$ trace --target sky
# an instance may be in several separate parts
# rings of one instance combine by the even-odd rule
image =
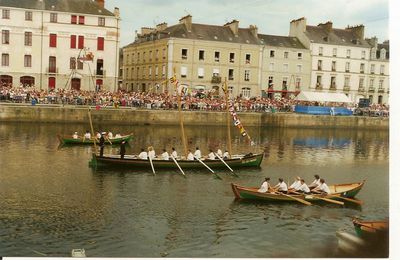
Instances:
[[[334,28],[344,28],[348,25],[364,24],[365,28],[365,37],[377,36],[380,43],[388,38],[389,0],[195,0],[105,0],[106,8],[112,11],[116,7],[120,8],[122,23],[121,47],[134,41],[136,29],[139,33],[141,27],[154,27],[159,23],[166,22],[170,26],[178,23],[179,19],[188,14],[192,15],[192,23],[222,25],[234,19],[239,20],[239,27],[245,28],[252,24],[257,25],[259,33],[278,35],[288,35],[290,21],[302,17],[306,17],[308,25],[317,25],[332,20]]]

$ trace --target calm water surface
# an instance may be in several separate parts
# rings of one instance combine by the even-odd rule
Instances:
[[[85,248],[87,256],[109,257],[336,257],[337,240],[335,232],[340,229],[353,233],[351,218],[355,216],[371,219],[380,219],[388,216],[388,175],[389,137],[387,132],[363,131],[248,128],[248,132],[266,154],[260,169],[236,170],[239,178],[229,175],[227,171],[219,171],[222,181],[214,179],[206,170],[186,171],[188,177],[184,179],[178,171],[158,172],[154,177],[150,170],[93,170],[87,166],[93,147],[58,147],[57,134],[70,134],[75,131],[84,132],[88,126],[83,125],[27,124],[4,124],[0,125],[0,256],[68,256],[73,248]],[[265,176],[270,176],[274,183],[281,177],[292,180],[295,176],[301,176],[310,182],[315,174],[319,174],[330,183],[342,183],[368,180],[358,197],[366,203],[361,207],[343,207],[332,204],[307,206],[300,204],[278,204],[235,201],[230,186],[231,181],[248,186],[259,186]],[[169,149],[173,146],[181,151],[179,127],[124,126],[96,125],[96,129],[124,133],[134,132],[135,137],[126,153],[136,153],[143,147],[153,144],[158,154],[163,147]],[[204,154],[208,147],[225,147],[226,129],[217,127],[186,127],[191,149],[199,145]],[[248,152],[248,145],[233,131],[233,149],[237,152]],[[105,152],[118,153],[118,147],[106,147]]]

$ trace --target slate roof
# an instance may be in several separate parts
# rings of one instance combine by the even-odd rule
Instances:
[[[365,39],[359,39],[356,41],[358,37],[351,31],[349,30],[332,28],[332,31],[327,31],[325,28],[317,26],[311,26],[307,25],[305,34],[312,42],[317,43],[329,44],[336,45],[340,45],[358,47],[362,47],[369,48],[371,47]]]
[[[88,0],[26,0],[0,0],[0,7],[9,7],[27,9],[54,11],[73,13],[77,13],[97,15],[106,16],[114,16],[114,14],[106,9],[99,6],[96,1]]]
[[[290,48],[302,49],[306,49],[306,47],[295,37],[282,36],[272,35],[258,34],[258,36],[262,44],[269,46],[281,47]]]

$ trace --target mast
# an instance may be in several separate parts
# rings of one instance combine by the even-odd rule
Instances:
[[[181,109],[181,102],[182,92],[180,88],[179,90],[178,83],[176,78],[176,74],[175,69],[174,67],[174,79],[176,84],[176,88],[178,101],[178,107],[180,124],[181,132],[181,137],[184,149],[184,155],[187,156],[188,152],[186,139],[184,127],[183,122],[183,117]]]
[[[229,95],[227,85],[227,80],[225,76],[224,84],[224,88],[223,88],[225,95],[226,107],[227,115],[226,113],[227,125],[227,144],[230,157],[232,156],[232,148],[231,137],[230,120],[229,103]]]

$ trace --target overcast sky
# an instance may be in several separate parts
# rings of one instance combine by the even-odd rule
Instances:
[[[365,24],[365,37],[378,36],[379,42],[388,39],[388,0],[262,0],[164,0],[105,0],[106,6],[110,11],[119,6],[121,12],[122,24],[121,48],[134,40],[135,29],[139,31],[141,27],[153,27],[160,22],[166,22],[170,25],[176,24],[180,18],[188,14],[192,15],[193,23],[221,25],[236,18],[240,22],[239,27],[247,27],[251,24],[257,25],[260,33],[267,34],[288,35],[290,21],[305,16],[309,25],[316,25],[321,22],[332,21],[334,28],[343,28],[349,25]]]

